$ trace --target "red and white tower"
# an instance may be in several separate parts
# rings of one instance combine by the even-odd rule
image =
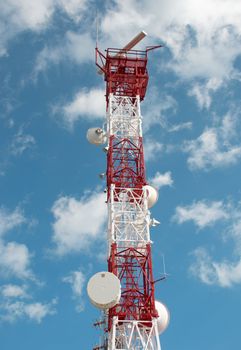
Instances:
[[[120,350],[160,350],[159,334],[166,328],[169,320],[169,313],[163,304],[155,301],[151,250],[150,227],[153,221],[150,216],[149,208],[154,205],[158,197],[157,191],[147,183],[145,171],[143,148],[142,121],[140,103],[144,99],[149,78],[147,68],[148,52],[160,46],[147,47],[144,51],[131,49],[146,35],[143,31],[122,49],[107,49],[105,55],[96,48],[96,63],[106,82],[106,115],[107,119],[105,130],[98,128],[88,129],[87,138],[91,143],[100,144],[107,142],[105,149],[107,156],[107,169],[106,173],[107,183],[108,226],[107,234],[108,248],[108,272],[99,272],[91,278],[88,285],[88,293],[93,304],[103,310],[107,321],[106,330],[106,342],[95,349]]]

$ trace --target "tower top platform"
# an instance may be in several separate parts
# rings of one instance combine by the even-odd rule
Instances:
[[[108,48],[104,54],[96,47],[96,64],[99,68],[99,73],[104,74],[104,78],[106,82],[106,99],[108,104],[109,96],[111,93],[117,96],[124,96],[133,97],[140,96],[141,102],[145,96],[149,78],[147,69],[148,51],[152,50],[161,46],[152,46],[145,49],[147,50],[129,50],[113,48]]]

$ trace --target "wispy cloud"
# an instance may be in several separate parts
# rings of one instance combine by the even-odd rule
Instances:
[[[105,224],[107,216],[107,210],[105,204],[106,197],[105,193],[95,192],[93,193],[89,193],[79,199],[72,197],[61,197],[55,201],[52,208],[52,212],[54,216],[53,231],[53,235],[52,239],[55,247],[54,248],[55,253],[61,256],[73,252],[87,251],[92,242],[100,240],[103,235],[103,225]]]
[[[4,277],[14,277],[22,279],[30,278],[31,279],[33,278],[33,274],[30,267],[31,263],[31,258],[32,256],[28,248],[25,244],[21,244],[16,242],[7,242],[7,243],[0,241],[0,275]]]
[[[56,312],[55,306],[57,301],[58,300],[54,299],[49,303],[35,302],[31,303],[24,301],[17,300],[13,301],[7,300],[3,300],[0,306],[0,322],[8,322],[12,323],[24,319],[28,319],[37,323],[41,323],[46,316],[50,315],[54,315]]]
[[[163,150],[163,144],[162,144],[155,140],[149,137],[145,138],[144,146],[144,150],[145,160],[148,161],[153,161],[157,159],[159,157]]]
[[[72,294],[73,298],[76,302],[76,311],[79,312],[83,311],[84,306],[83,299],[83,290],[85,283],[86,278],[82,271],[78,270],[77,271],[73,271],[68,275],[63,278],[63,282],[70,284],[72,290]]]
[[[185,152],[190,153],[187,161],[190,169],[208,169],[216,167],[223,167],[231,165],[236,163],[241,157],[241,146],[237,145],[235,146],[222,144],[221,139],[222,137],[218,135],[218,130],[213,128],[208,128],[195,140],[190,141],[186,142],[184,148]]]
[[[168,132],[179,132],[181,130],[186,130],[184,129],[191,130],[193,126],[193,124],[190,120],[189,122],[185,122],[183,123],[170,125],[168,128]]]
[[[24,131],[24,126],[21,126],[8,141],[6,145],[2,145],[2,151],[0,155],[0,176],[5,176],[7,173],[8,168],[16,161],[16,157],[18,157],[22,156],[28,151],[32,150],[36,144],[36,141],[33,135],[29,134]],[[11,124],[11,129],[12,127],[14,131],[14,121],[12,125],[11,123],[11,119],[10,118],[7,122]],[[10,127],[10,125],[7,126]]]
[[[28,297],[28,295],[26,289],[27,289],[26,285],[20,286],[21,285],[8,284],[6,285],[1,286],[1,295],[5,298],[24,298]]]
[[[13,138],[12,142],[10,146],[10,153],[15,156],[19,156],[28,149],[32,148],[36,143],[35,139],[32,135],[28,134],[24,134],[22,130],[20,130]]]
[[[70,31],[68,31],[59,43],[55,43],[51,45],[44,47],[37,56],[33,73],[33,78],[35,82],[41,72],[44,72],[52,66],[58,64],[63,61],[67,61],[72,62],[79,64],[85,63],[92,59],[94,55],[94,51],[93,49],[95,46],[94,40],[92,38],[89,33],[83,33],[81,34]]]
[[[56,311],[54,306],[56,305],[57,301],[56,299],[53,299],[51,303],[46,304],[38,302],[27,304],[24,305],[23,312],[28,318],[32,320],[38,322],[36,323],[41,323],[44,318],[48,315],[53,315],[57,312]]]
[[[215,232],[215,224],[222,222],[222,228],[220,232],[220,225],[218,237],[222,237],[223,245],[231,241],[233,244],[233,252],[232,257],[216,260],[205,247],[198,247],[192,251],[192,255],[194,259],[189,269],[192,275],[203,283],[210,285],[216,285],[222,287],[232,287],[233,285],[241,283],[241,215],[240,202],[236,206],[231,202],[213,201],[213,202],[205,200],[203,201],[195,202],[188,206],[176,208],[176,213],[173,219],[180,224],[191,221],[199,228],[204,230],[206,227],[212,226]],[[215,254],[214,250],[211,254]]]
[[[77,93],[71,101],[64,104],[55,105],[53,108],[53,114],[61,114],[62,118],[64,124],[67,128],[72,129],[77,121],[83,119],[91,120],[100,119],[104,118],[105,108],[105,100],[104,95],[105,93],[103,89],[94,88],[90,90],[82,90]]]
[[[54,14],[58,10],[60,10],[69,18],[76,22],[80,21],[86,8],[86,0],[71,0],[67,2],[63,0],[35,0],[34,2],[31,0],[7,0],[0,3],[0,18],[1,22],[0,33],[0,56],[8,53],[7,50],[8,42],[21,32],[28,30],[38,33],[46,29],[50,24]]]
[[[5,278],[13,277],[21,279],[35,279],[34,275],[31,269],[31,261],[33,254],[31,254],[28,248],[25,244],[7,240],[6,235],[8,232],[21,227],[24,224],[31,224],[31,221],[26,218],[24,214],[22,209],[18,207],[11,211],[6,208],[2,206],[0,209],[0,275]]]
[[[1,208],[0,206],[0,236],[2,236],[8,232],[9,231],[27,222],[27,220],[22,210],[18,207],[16,208],[12,211],[10,211],[6,208],[2,206]]]
[[[159,190],[161,187],[166,186],[171,186],[173,185],[173,181],[172,176],[170,171],[167,172],[162,174],[160,172],[156,172],[155,176],[154,177],[150,179],[150,183],[157,189]]]
[[[241,144],[237,136],[237,131],[239,130],[240,126],[238,122],[240,113],[238,111],[230,112],[221,119],[221,123],[217,126],[206,128],[203,132],[197,139],[184,142],[183,151],[189,154],[187,161],[189,168],[193,170],[198,169],[202,169],[207,170],[212,168],[229,166],[238,162],[241,157]]]
[[[176,113],[177,106],[177,102],[172,96],[165,94],[160,94],[156,88],[152,88],[148,97],[148,103],[146,99],[143,104],[143,110],[144,122],[143,126],[145,131],[149,130],[152,126],[157,125],[163,128],[168,128],[168,124],[166,115],[168,112],[168,115]]]
[[[12,284],[6,284],[1,286],[0,297],[0,322],[7,322],[11,323],[24,320],[29,320],[40,324],[47,316],[57,314],[56,306],[58,302],[57,298],[53,298],[50,302],[42,302],[34,300],[33,290],[33,286],[28,284],[22,284],[24,285],[10,283]]]
[[[198,105],[200,109],[209,109],[212,101],[212,95],[220,88],[222,84],[222,80],[217,78],[210,78],[212,79],[208,79],[204,84],[198,83],[194,83],[188,93],[189,96],[193,96],[196,98]]]
[[[86,1],[88,0],[71,0],[66,2],[66,0],[57,0],[56,5],[61,9],[72,19],[76,22],[78,22],[82,19],[84,11],[86,10],[88,2]]]
[[[193,275],[204,283],[210,285],[217,285],[221,287],[231,287],[236,284],[241,284],[241,256],[235,261],[230,261],[226,260],[219,262],[214,260],[210,255],[206,249],[200,247],[196,249],[193,253],[195,260],[191,266],[190,269],[191,274]]]
[[[176,208],[176,212],[173,218],[173,220],[180,224],[190,221],[192,221],[198,228],[202,229],[208,226],[214,225],[217,221],[221,220],[225,220],[229,218],[229,214],[226,207],[222,201],[210,201],[205,200],[201,201],[195,202],[190,205],[184,206],[179,206]]]

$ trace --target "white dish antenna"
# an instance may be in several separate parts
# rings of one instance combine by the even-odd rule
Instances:
[[[91,302],[94,306],[100,309],[105,310],[114,307],[119,302],[121,295],[121,288],[120,281],[117,276],[110,272],[104,271],[103,272],[99,272],[92,276],[88,283],[87,288],[87,292]]]
[[[145,191],[146,189],[147,196],[148,208],[150,208],[154,206],[158,199],[158,192],[154,187],[149,185],[145,185],[143,188]]]
[[[165,331],[169,324],[170,319],[170,315],[169,311],[165,305],[159,301],[156,300],[155,303],[155,307],[158,313],[157,324],[157,326],[159,334],[163,333]]]
[[[88,141],[92,144],[97,145],[97,146],[102,144],[106,143],[107,139],[106,134],[103,129],[96,127],[94,128],[92,128],[88,129],[86,136]]]

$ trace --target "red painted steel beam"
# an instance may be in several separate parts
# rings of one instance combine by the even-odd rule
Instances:
[[[120,280],[122,288],[121,299],[118,305],[109,311],[109,318],[112,319],[115,315],[120,319],[126,320],[151,321],[153,317],[157,316],[155,308],[154,291],[154,283],[152,269],[151,248],[149,243],[145,247],[136,248],[132,247],[124,248],[119,247],[113,243],[109,260],[109,271],[115,273]]]
[[[132,188],[140,188],[146,184],[145,170],[144,157],[142,138],[140,137],[138,141],[138,145],[136,145],[131,141],[125,138],[125,139],[120,140],[111,135],[109,142],[109,148],[107,158],[107,183],[108,189],[112,183],[117,187]]]

